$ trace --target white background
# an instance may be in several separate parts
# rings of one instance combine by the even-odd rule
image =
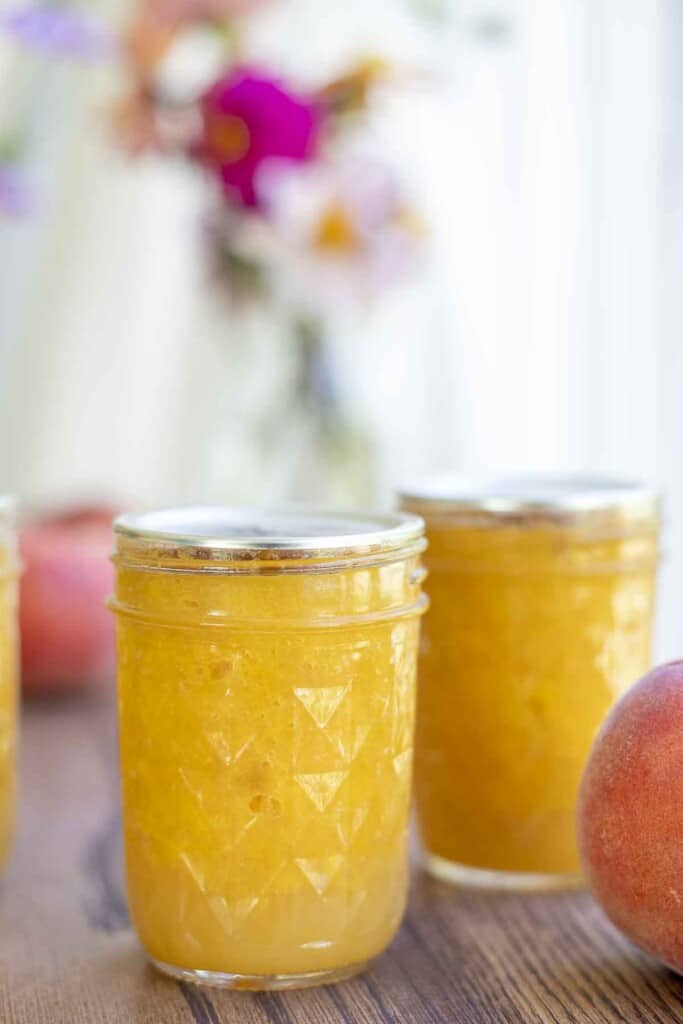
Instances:
[[[677,0],[518,0],[494,5],[483,1],[462,7],[460,25],[475,13],[503,14],[509,25],[505,38],[487,42],[455,32],[434,40],[434,66],[449,71],[439,87],[421,89],[387,113],[386,132],[428,197],[434,256],[422,285],[395,297],[373,327],[373,337],[349,349],[356,390],[373,422],[382,455],[382,487],[430,470],[584,470],[644,477],[667,494],[666,566],[661,605],[659,654],[670,657],[683,647],[683,485],[679,468],[683,463],[683,287],[683,65],[683,9]],[[150,160],[133,168],[107,146],[103,129],[92,127],[92,102],[104,104],[113,86],[107,72],[60,67],[49,71],[33,105],[33,159],[54,197],[37,222],[12,226],[0,220],[0,481],[32,502],[102,493],[149,502],[201,497],[201,480],[188,477],[202,407],[213,394],[191,371],[211,357],[197,328],[201,294],[194,226],[202,192],[190,174]],[[367,3],[326,4],[292,0],[290,17],[316,18],[317,57],[335,63],[371,31]],[[390,46],[408,51],[415,42],[397,19]],[[297,55],[294,31],[281,62],[310,60],[310,48]],[[0,75],[14,73],[0,52]],[[378,19],[391,5],[377,2]]]

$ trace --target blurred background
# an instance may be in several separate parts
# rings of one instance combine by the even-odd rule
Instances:
[[[86,535],[93,561],[101,557],[110,509],[184,502],[389,504],[395,484],[434,472],[589,472],[643,478],[665,492],[667,524],[657,657],[675,656],[683,645],[683,402],[683,288],[683,63],[683,7],[675,0],[160,0],[0,1],[0,490],[16,494],[34,517],[65,508],[79,512],[24,541],[51,551]],[[55,601],[63,600],[63,565],[52,566]],[[96,569],[90,594],[109,584]]]

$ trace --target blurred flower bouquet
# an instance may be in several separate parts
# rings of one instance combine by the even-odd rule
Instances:
[[[210,187],[203,232],[213,282],[228,307],[224,320],[239,325],[243,345],[255,310],[277,324],[278,345],[285,334],[290,351],[290,371],[276,393],[261,401],[251,434],[258,440],[258,468],[272,477],[280,450],[289,450],[290,479],[274,489],[278,497],[323,500],[367,500],[371,486],[370,444],[342,392],[328,339],[341,320],[358,327],[379,295],[404,278],[416,264],[424,236],[418,213],[392,167],[366,153],[374,96],[397,82],[399,75],[379,57],[365,57],[336,79],[305,89],[249,58],[248,27],[268,0],[144,0],[122,39],[132,86],[115,111],[115,130],[120,143],[132,153],[154,152],[191,161],[202,171]],[[234,474],[234,466],[219,464],[218,475]]]

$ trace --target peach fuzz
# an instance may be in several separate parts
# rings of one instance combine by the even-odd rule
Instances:
[[[607,718],[595,742],[582,781],[578,803],[577,826],[580,857],[589,886],[610,920],[635,943],[679,973],[683,973],[683,660],[656,667],[623,696]]]

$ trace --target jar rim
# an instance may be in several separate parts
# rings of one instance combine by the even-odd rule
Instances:
[[[592,513],[620,513],[640,519],[658,517],[661,501],[655,491],[636,481],[609,477],[572,475],[542,476],[511,476],[471,478],[454,475],[442,475],[402,488],[399,493],[403,505],[429,513],[483,512],[495,516],[538,516],[563,520]]]
[[[16,498],[8,494],[4,494],[0,493],[0,519],[12,522],[16,514],[17,508]]]
[[[152,547],[162,546],[197,552],[203,557],[229,559],[231,555],[243,557],[261,552],[301,558],[330,553],[388,552],[401,549],[421,539],[424,534],[424,522],[419,516],[403,513],[320,510],[295,506],[267,509],[232,506],[190,506],[123,514],[114,520],[114,531],[120,537]]]

